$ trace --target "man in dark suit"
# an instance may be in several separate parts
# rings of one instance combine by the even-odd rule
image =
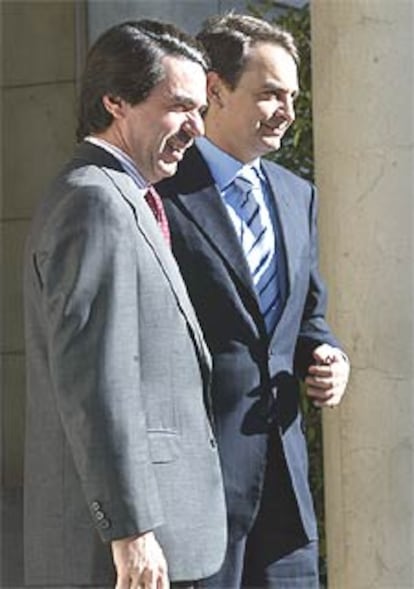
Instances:
[[[213,357],[213,406],[225,485],[230,535],[225,563],[219,572],[202,585],[219,588],[264,587],[279,589],[318,587],[317,530],[308,481],[308,465],[303,422],[299,407],[300,376],[307,381],[307,393],[318,407],[333,407],[340,402],[348,379],[349,363],[325,321],[325,289],[318,270],[316,217],[317,201],[314,187],[287,170],[260,157],[279,148],[284,134],[294,119],[294,100],[298,93],[297,50],[292,35],[259,19],[233,14],[209,20],[199,35],[210,57],[212,66],[207,81],[209,107],[205,118],[206,136],[196,141],[179,166],[176,176],[160,184],[172,232],[173,248]]]
[[[174,173],[185,150],[204,129],[200,111],[206,104],[206,58],[195,41],[172,26],[148,21],[119,24],[101,36],[89,53],[81,88],[78,135],[81,142],[72,159],[60,173],[36,212],[27,242],[25,266],[26,351],[28,384],[25,477],[25,572],[28,585],[114,587],[118,589],[167,588],[170,580],[184,585],[217,572],[224,558],[226,541],[226,518],[219,458],[208,415],[211,360],[183,282],[169,246],[169,232],[161,200],[150,184]]]

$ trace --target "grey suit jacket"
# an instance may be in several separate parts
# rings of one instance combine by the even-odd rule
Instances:
[[[146,203],[138,197],[135,185],[114,158],[98,147],[85,143],[79,147],[72,161],[57,178],[35,216],[27,242],[24,279],[27,369],[28,386],[25,477],[25,582],[44,586],[62,584],[111,585],[114,578],[109,541],[153,529],[166,555],[171,580],[191,580],[209,576],[218,569],[224,556],[226,539],[224,499],[216,445],[205,407],[209,402],[210,358],[178,268]]]

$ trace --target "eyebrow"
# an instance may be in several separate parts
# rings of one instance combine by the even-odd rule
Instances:
[[[178,93],[169,93],[169,98],[172,102],[177,103],[186,107],[190,109],[194,108],[198,105],[195,100],[186,94]],[[199,106],[199,110],[206,109],[207,107],[207,103],[203,103]]]
[[[282,85],[272,82],[266,82],[263,86],[263,90],[268,91],[282,91],[287,92],[286,88]],[[295,98],[297,98],[299,94],[299,89],[295,89],[292,93]]]

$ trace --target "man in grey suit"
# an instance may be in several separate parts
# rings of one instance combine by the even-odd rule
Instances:
[[[25,304],[28,389],[25,476],[25,571],[27,584],[43,586],[109,586],[124,589],[167,587],[170,580],[185,585],[215,573],[224,558],[226,539],[224,498],[216,444],[209,418],[210,357],[169,245],[168,225],[158,196],[149,185],[174,173],[185,150],[204,129],[200,113],[206,102],[205,56],[195,41],[172,26],[148,20],[117,25],[101,36],[89,53],[81,88],[78,135],[81,141],[72,159],[54,181],[33,219],[25,254]]]

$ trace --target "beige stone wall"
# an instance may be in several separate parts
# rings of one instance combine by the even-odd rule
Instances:
[[[325,483],[329,589],[413,589],[414,581],[414,327],[413,319],[414,295],[414,3],[410,0],[312,0],[313,83],[317,183],[320,189],[320,225],[322,265],[330,286],[330,318],[351,357],[353,368],[348,395],[341,408],[324,415]]]
[[[1,337],[2,389],[1,409],[2,421],[2,449],[3,479],[6,486],[21,485],[22,476],[25,378],[22,301],[22,259],[25,236],[29,220],[46,184],[72,150],[74,132],[76,53],[75,48],[76,26],[74,2],[30,1],[3,1],[0,6],[2,15],[2,154],[2,181],[0,222],[1,236],[1,288],[2,314]]]

